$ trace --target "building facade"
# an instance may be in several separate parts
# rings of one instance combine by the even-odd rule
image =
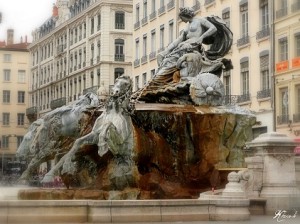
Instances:
[[[2,175],[6,173],[7,163],[15,161],[15,153],[27,130],[29,123],[26,117],[26,111],[28,99],[28,76],[30,73],[30,57],[27,49],[28,45],[27,41],[18,43],[13,43],[13,30],[8,30],[8,38],[6,43],[1,44],[0,49],[0,124],[0,151],[1,155],[0,166]]]
[[[272,87],[272,60],[271,41],[272,39],[270,21],[272,21],[272,1],[268,0],[251,1],[245,0],[234,1],[226,0],[194,0],[188,1],[180,0],[176,1],[172,0],[133,0],[133,7],[134,29],[133,35],[134,47],[133,79],[135,84],[135,89],[141,88],[155,73],[157,68],[156,55],[178,36],[183,29],[185,28],[186,24],[178,18],[179,7],[188,7],[193,8],[197,16],[204,16],[216,15],[223,19],[233,32],[233,44],[229,54],[224,57],[232,60],[234,69],[229,72],[224,73],[221,78],[225,86],[226,95],[237,104],[254,112],[257,117],[257,122],[253,129],[254,138],[262,133],[274,130]]]
[[[41,26],[33,32],[33,42],[29,47],[31,58],[31,66],[29,92],[30,96],[29,101],[29,108],[27,108],[27,115],[32,121],[53,109],[73,102],[79,98],[79,96],[91,91],[96,93],[97,89],[102,85],[109,93],[109,88],[113,85],[116,78],[123,74],[131,74],[132,64],[132,1],[128,0],[121,1],[113,0],[57,0],[56,4],[53,8],[53,15]]]
[[[274,78],[275,86],[276,121],[276,130],[292,137],[300,137],[300,21],[300,0],[279,0],[275,1],[274,10],[274,43],[275,53],[274,60],[275,80]]]

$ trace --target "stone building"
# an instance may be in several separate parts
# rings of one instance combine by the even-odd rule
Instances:
[[[272,95],[271,75],[272,77],[271,60],[271,32],[270,23],[272,16],[272,1],[265,0],[253,1],[241,0],[237,1],[221,0],[195,0],[187,1],[181,0],[177,1],[171,0],[133,0],[133,7],[134,29],[133,34],[134,48],[133,79],[135,83],[135,89],[141,88],[154,75],[157,68],[156,57],[157,53],[162,50],[179,35],[186,25],[178,17],[179,7],[188,7],[193,8],[197,16],[207,16],[214,15],[218,16],[224,20],[233,32],[233,45],[231,51],[225,57],[231,59],[234,67],[230,72],[225,72],[221,78],[224,83],[228,99],[243,107],[247,108],[255,112],[258,121],[253,130],[254,137],[262,133],[274,130],[273,122]]]
[[[38,28],[33,33],[33,42],[29,47],[31,58],[31,66],[29,91],[30,97],[27,111],[27,115],[32,121],[53,109],[75,101],[82,95],[90,91],[96,92],[100,85],[103,85],[107,92],[118,76],[131,73],[132,49],[132,1],[128,0],[121,1],[113,0],[58,0],[53,7],[53,15]]]
[[[299,23],[300,15],[300,0],[281,0],[279,1],[275,1],[274,10],[274,44],[275,52],[274,59],[275,67],[274,65],[275,75],[274,79],[275,85],[276,130],[290,136],[299,138],[300,134],[300,21]]]
[[[0,78],[1,76],[0,85],[0,151],[1,155],[0,164],[1,174],[6,174],[7,162],[15,160],[14,157],[18,146],[21,142],[25,133],[26,134],[29,122],[26,117],[26,110],[28,99],[28,76],[30,73],[30,57],[27,48],[28,47],[27,38],[23,39],[18,43],[14,43],[14,30],[10,29],[7,32],[7,41],[0,42]]]

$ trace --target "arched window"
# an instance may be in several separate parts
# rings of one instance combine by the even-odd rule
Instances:
[[[114,75],[114,80],[115,80],[120,77],[120,76],[124,74],[124,68],[115,68]]]
[[[125,29],[125,13],[123,12],[117,11],[115,14],[115,29]]]

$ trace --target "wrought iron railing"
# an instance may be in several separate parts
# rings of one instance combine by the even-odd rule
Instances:
[[[175,7],[175,1],[174,0],[170,0],[167,5],[167,9],[169,10]]]
[[[154,12],[152,12],[149,16],[150,21],[151,20],[155,18],[157,13],[156,12],[155,10]]]
[[[237,40],[237,47],[240,47],[249,43],[250,41],[249,35],[245,36]]]
[[[51,101],[50,104],[50,108],[53,110],[62,106],[66,105],[66,97],[61,97],[63,98],[59,98]]]
[[[147,54],[146,56],[145,54],[143,57],[142,55],[141,62],[142,64],[146,63],[148,58]]]
[[[125,55],[123,54],[115,54],[115,61],[125,61]]]
[[[152,51],[149,55],[149,60],[152,60],[156,58],[156,52],[154,51],[153,53]]]
[[[136,67],[140,65],[140,59],[136,59],[134,62],[134,67]]]
[[[159,8],[158,11],[158,15],[160,15],[165,12],[166,8],[167,7],[163,6]]]
[[[216,1],[214,0],[205,0],[205,1],[204,5],[208,5]]]
[[[250,101],[250,94],[249,93],[247,94],[239,95],[238,98],[237,103],[243,103],[249,101]]]
[[[256,40],[259,40],[270,35],[270,31],[269,27],[266,28],[256,33]]]
[[[140,21],[136,22],[134,25],[134,29],[136,29],[140,28]]]
[[[270,97],[271,95],[271,89],[267,89],[259,91],[257,93],[257,99],[261,99]]]
[[[148,22],[148,17],[146,15],[141,21],[143,26],[144,25]]]

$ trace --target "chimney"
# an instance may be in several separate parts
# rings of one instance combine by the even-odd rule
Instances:
[[[20,42],[21,43],[23,43],[23,37],[21,35]]]
[[[59,16],[58,15],[58,8],[54,3],[53,5],[52,16],[55,17]]]
[[[7,32],[7,45],[12,45],[14,42],[14,30],[12,29],[8,29]]]

